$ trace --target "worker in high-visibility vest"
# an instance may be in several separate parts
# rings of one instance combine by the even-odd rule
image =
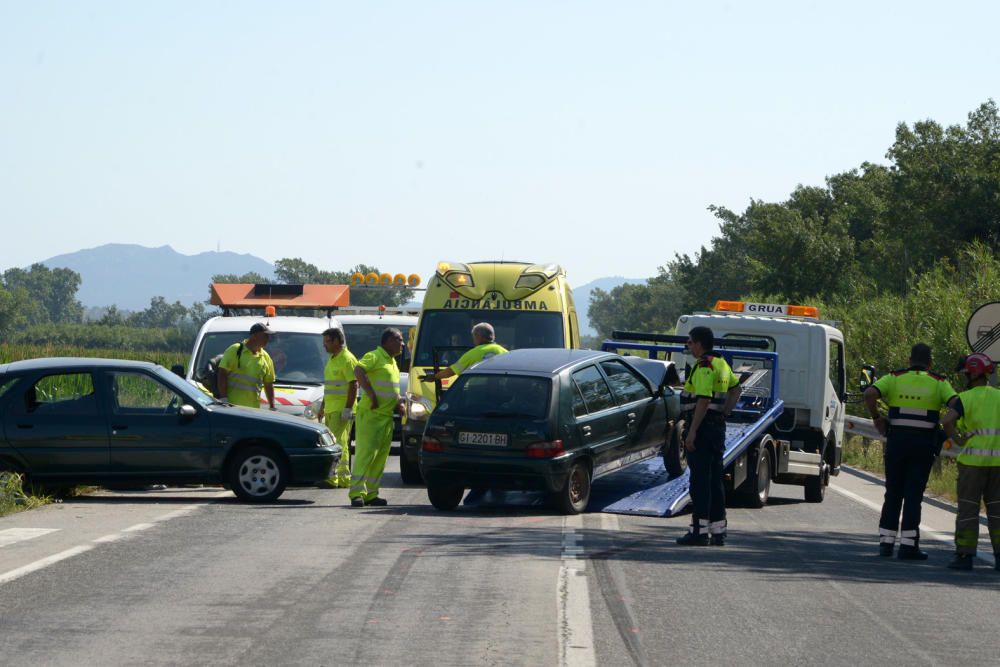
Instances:
[[[256,323],[250,328],[248,338],[241,342],[233,344],[226,349],[219,363],[217,378],[217,400],[252,408],[260,408],[260,393],[262,386],[270,409],[275,410],[274,386],[275,376],[274,364],[269,354],[264,349],[274,331],[265,323]]]
[[[919,531],[922,499],[934,460],[940,450],[939,425],[941,411],[956,394],[945,378],[930,371],[932,359],[930,346],[919,342],[910,349],[909,368],[895,371],[880,378],[865,390],[863,398],[879,432],[886,437],[884,458],[885,476],[885,494],[879,525],[879,556],[892,557],[898,531],[900,545],[897,556],[901,560],[927,560],[927,554],[919,549]],[[887,417],[881,414],[878,403],[880,397],[889,408]]]
[[[379,347],[363,356],[354,370],[357,381],[362,393],[362,398],[357,410],[356,431],[356,449],[352,468],[349,494],[351,507],[374,506],[385,506],[388,502],[379,495],[382,476],[391,445],[394,414],[402,409],[403,403],[400,393],[399,372],[395,359],[402,351],[404,343],[402,334],[398,329],[388,328],[383,332]]]
[[[427,381],[439,380],[455,376],[486,359],[507,353],[507,349],[495,342],[495,331],[492,325],[486,322],[482,322],[475,325],[472,330],[472,335],[474,343],[474,347],[466,352],[453,364],[447,368],[442,369],[435,374],[427,375],[420,379]]]
[[[961,448],[957,457],[958,475],[957,485],[958,505],[955,532],[956,556],[947,566],[953,569],[971,571],[979,540],[979,514],[981,501],[985,504],[988,530],[995,559],[995,569],[1000,571],[1000,391],[987,383],[994,371],[994,362],[983,353],[972,353],[964,359],[962,373],[966,376],[968,388],[959,394],[941,421],[945,431],[953,443]],[[959,432],[955,425],[960,419],[963,432]]]
[[[356,358],[347,347],[343,331],[339,328],[333,327],[323,332],[322,337],[324,348],[330,356],[324,368],[324,395],[317,417],[328,427],[344,451],[333,476],[324,484],[336,488],[347,488],[350,484],[350,435],[357,395],[357,382],[354,371],[358,363]]]
[[[714,347],[714,334],[709,327],[700,326],[690,329],[686,343],[688,351],[696,360],[693,368],[687,373],[684,388],[680,398],[686,429],[684,440],[690,474],[689,491],[693,507],[689,531],[677,540],[678,544],[689,546],[724,546],[727,533],[723,456],[725,448],[725,418],[732,410],[742,391],[737,377],[723,357],[712,354]]]

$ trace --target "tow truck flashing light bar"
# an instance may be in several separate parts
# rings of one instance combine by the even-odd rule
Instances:
[[[684,344],[689,340],[687,336],[668,334],[645,333],[624,331],[612,331],[612,340],[627,341]],[[713,347],[720,348],[749,349],[769,349],[769,342],[760,340],[729,338],[715,338]]]
[[[713,310],[717,312],[727,312],[760,315],[799,317],[818,319],[819,315],[818,307],[787,304],[775,304],[735,301],[718,300]]]
[[[420,284],[421,280],[419,275],[415,274],[411,274],[407,276],[401,273],[393,275],[388,273],[381,273],[371,272],[367,274],[356,272],[351,277],[351,286],[356,287],[402,287],[417,288]]]

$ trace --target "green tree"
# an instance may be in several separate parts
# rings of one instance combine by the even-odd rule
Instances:
[[[83,307],[75,297],[81,283],[81,276],[71,269],[63,268],[52,269],[40,263],[35,263],[28,269],[14,268],[6,270],[3,275],[3,284],[8,290],[25,289],[33,301],[39,304],[41,308],[28,308],[24,313],[30,325],[48,322],[59,323],[81,322],[83,318]]]

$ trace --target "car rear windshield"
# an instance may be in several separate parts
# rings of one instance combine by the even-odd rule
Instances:
[[[462,373],[444,395],[438,409],[450,416],[496,418],[520,417],[534,419],[545,418],[548,410],[551,379],[533,376]]]
[[[438,353],[438,361],[441,367],[448,366],[456,362],[462,354],[473,346],[471,331],[474,325],[480,322],[488,322],[494,327],[497,343],[509,350],[524,348],[564,348],[562,316],[559,312],[472,310],[431,310],[423,313],[418,334],[418,347],[414,356],[414,365],[430,367],[435,364],[435,349]]]
[[[280,332],[271,336],[265,349],[271,357],[275,367],[276,383],[285,384],[322,384],[325,364],[328,357],[323,347],[321,333],[287,332]],[[206,374],[209,361],[214,357],[223,353],[231,345],[247,338],[246,333],[236,332],[216,332],[207,334],[203,339],[197,357],[194,376],[197,380]]]

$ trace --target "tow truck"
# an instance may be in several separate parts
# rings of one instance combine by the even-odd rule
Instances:
[[[803,486],[806,502],[822,502],[831,476],[840,472],[845,420],[846,378],[843,334],[833,321],[821,321],[816,307],[729,301],[717,301],[714,311],[680,316],[675,335],[614,331],[611,339],[602,342],[602,349],[642,355],[675,363],[674,356],[690,368],[694,362],[682,345],[694,326],[708,326],[714,332],[716,353],[722,356],[741,378],[743,393],[727,426],[724,460],[727,494],[752,507],[762,507],[769,499],[771,482]],[[647,461],[609,477],[600,490],[595,486],[591,509],[615,513],[670,516],[680,513],[689,503],[689,476],[681,443],[682,421],[671,422],[661,458]]]

